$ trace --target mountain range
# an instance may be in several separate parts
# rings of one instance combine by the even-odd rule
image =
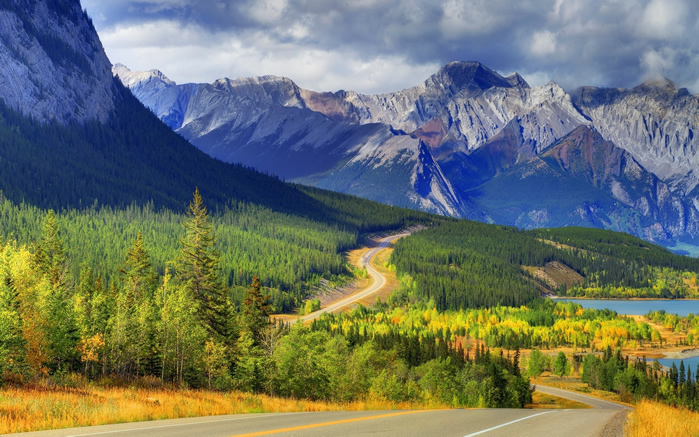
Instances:
[[[177,84],[158,71],[134,72],[108,61],[91,21],[77,0],[38,1],[12,0],[0,4],[0,163],[0,193],[14,201],[56,208],[153,202],[156,206],[182,208],[196,185],[220,207],[231,201],[254,201],[284,211],[311,211],[323,209],[307,190],[259,172],[275,175],[284,180],[357,195],[387,204],[525,228],[582,225],[624,231],[667,245],[677,241],[696,243],[699,232],[699,182],[696,133],[699,98],[666,79],[649,81],[632,89],[580,88],[569,93],[554,83],[531,88],[519,74],[503,76],[477,62],[452,62],[415,87],[392,93],[369,96],[351,91],[317,92],[300,88],[290,79],[271,76],[218,80],[211,84]]]
[[[380,202],[449,215],[527,228],[584,225],[628,232],[657,243],[694,242],[699,234],[699,181],[696,130],[699,125],[699,98],[666,79],[648,81],[632,89],[582,87],[569,94],[554,82],[531,88],[519,74],[503,76],[477,62],[451,62],[416,87],[388,94],[366,95],[351,91],[317,92],[303,89],[287,78],[271,76],[218,80],[211,84],[176,84],[159,71],[135,72],[118,63],[112,71],[133,94],[169,126],[211,156],[229,162],[239,162],[292,181],[366,197]]]

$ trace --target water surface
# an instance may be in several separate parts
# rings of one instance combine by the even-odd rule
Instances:
[[[699,363],[699,356],[695,356],[697,357],[672,359],[666,358],[658,359],[659,363],[664,366],[671,367],[673,362],[679,370],[680,362],[684,361],[685,369],[691,369],[693,381],[695,377],[695,372]],[[649,365],[653,361],[648,360]]]
[[[608,299],[583,299],[562,298],[554,300],[559,301],[567,301],[579,303],[583,308],[602,309],[609,309],[623,315],[644,315],[651,311],[655,311],[664,310],[668,313],[677,314],[681,316],[685,316],[691,313],[699,316],[699,300],[642,300]]]

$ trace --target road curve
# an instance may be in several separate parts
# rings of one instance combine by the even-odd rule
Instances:
[[[535,387],[536,391],[566,399],[586,404],[596,409],[619,410],[629,411],[633,409],[625,405],[600,399],[583,394],[566,390],[556,388],[542,385],[536,385]]]
[[[386,283],[386,278],[373,267],[370,262],[373,256],[380,251],[388,247],[391,243],[397,239],[410,235],[409,231],[403,233],[389,236],[381,239],[378,246],[369,250],[360,258],[359,267],[365,267],[368,274],[373,280],[370,286],[359,292],[345,298],[337,301],[326,307],[314,312],[298,318],[293,323],[300,321],[309,321],[317,318],[326,313],[331,313],[356,302],[380,290]]]

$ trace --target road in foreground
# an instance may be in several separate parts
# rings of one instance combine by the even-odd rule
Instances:
[[[299,321],[309,321],[317,318],[326,313],[331,313],[350,305],[380,290],[387,282],[386,278],[371,266],[371,260],[374,255],[380,251],[386,248],[394,241],[404,236],[411,235],[407,232],[386,237],[381,239],[378,246],[367,251],[361,258],[359,264],[359,268],[366,268],[368,274],[372,281],[368,287],[361,291],[352,295],[337,301],[326,307],[312,313],[300,317],[292,323]]]
[[[383,436],[440,436],[473,437],[481,435],[489,437],[500,437],[516,435],[520,437],[551,436],[600,437],[622,436],[624,419],[629,407],[579,394],[545,386],[537,386],[538,391],[590,404],[593,409],[563,410],[484,409],[473,409],[394,411],[361,411],[249,414],[178,419],[47,431],[21,434],[26,437],[105,436],[132,437],[182,437],[195,435],[199,437],[219,437],[276,435],[281,436],[356,436],[360,435]]]
[[[222,416],[110,425],[22,434],[27,437],[101,436],[136,437],[182,437],[195,435],[200,437],[247,436],[278,435],[283,436],[357,436],[361,435],[382,436],[442,436],[471,437],[479,435],[498,437],[517,435],[518,437],[555,436],[595,437],[620,434],[604,434],[605,425],[622,410],[559,410],[485,409],[463,410],[444,410],[289,413]]]

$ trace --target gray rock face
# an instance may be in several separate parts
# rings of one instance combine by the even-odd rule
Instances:
[[[690,95],[685,88],[678,90],[672,82],[666,79],[658,81],[650,81],[631,89],[605,89],[586,87],[578,89],[573,95],[573,101],[585,116],[592,120],[592,125],[607,139],[628,151],[645,167],[664,180],[681,179],[699,166],[699,141],[695,136],[699,127],[699,97]]]
[[[699,114],[699,99],[667,81],[649,82],[630,90],[582,88],[571,95],[554,83],[532,88],[517,73],[506,78],[476,62],[451,62],[418,86],[388,94],[365,95],[350,91],[323,93],[298,88],[290,79],[268,76],[233,80],[221,79],[212,84],[175,85],[156,70],[138,74],[118,65],[114,71],[136,96],[168,124],[209,154],[227,161],[239,161],[299,181],[388,203],[463,217],[499,221],[516,225],[579,224],[621,229],[657,242],[675,238],[694,239],[699,230],[695,222],[699,217],[699,185],[696,130]],[[590,126],[612,145],[613,153],[597,153],[597,159],[607,159],[609,165],[624,165],[623,174],[605,182],[569,173],[562,181],[559,170],[540,160],[524,167],[517,164],[542,155],[552,145],[581,126]],[[526,176],[528,190],[523,197],[549,199],[547,207],[532,205],[515,216],[502,208],[510,201],[506,180],[520,180],[517,171]],[[556,191],[560,196],[579,195],[595,197],[577,202],[557,202],[545,192],[552,180],[563,183]]]
[[[73,121],[83,122],[92,119],[106,121],[114,107],[111,72],[111,64],[107,58],[92,24],[77,1],[61,0],[50,2],[38,2],[26,0],[6,0],[0,6],[0,94],[9,106],[42,121],[55,120],[63,124]]]
[[[177,85],[157,70],[146,72],[132,72],[118,63],[112,70],[138,98],[167,124],[208,154],[227,162],[240,162],[287,179],[357,195],[390,204],[410,207],[452,216],[471,216],[478,214],[477,208],[456,194],[439,169],[432,156],[419,139],[396,131],[386,124],[349,122],[344,116],[335,116],[341,111],[335,98],[301,89],[289,79],[272,76],[237,79],[221,79],[211,84],[193,84]]]

